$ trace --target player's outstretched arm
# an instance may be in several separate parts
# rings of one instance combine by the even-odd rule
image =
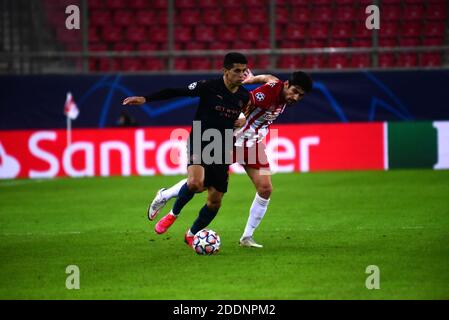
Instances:
[[[264,84],[270,82],[278,81],[279,80],[278,78],[274,76],[269,74],[259,75],[255,76],[251,71],[252,70],[248,69],[245,76],[246,76],[243,82],[243,84]]]
[[[201,82],[196,82],[191,84],[186,88],[167,88],[151,94],[143,96],[137,96],[129,97],[125,98],[122,104],[125,105],[141,105],[148,102],[152,101],[165,100],[185,96],[193,97],[200,96],[201,92],[200,88],[202,87],[204,81],[199,81]]]

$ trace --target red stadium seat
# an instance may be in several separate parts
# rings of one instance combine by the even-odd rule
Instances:
[[[328,44],[329,47],[341,48],[344,47],[350,47],[349,44],[349,40],[345,39],[331,39]]]
[[[167,10],[158,10],[156,13],[156,24],[160,25],[167,26],[168,22],[168,19]]]
[[[165,69],[165,63],[163,59],[154,57],[143,58],[143,68],[144,70],[153,71],[160,71]]]
[[[268,11],[267,9],[259,8],[253,8],[255,9],[251,9],[248,15],[247,22],[249,24],[256,24],[254,25],[261,24],[269,24]]]
[[[217,9],[207,9],[203,11],[202,12],[202,20],[205,25],[219,25],[223,23],[223,20],[221,10]]]
[[[285,4],[289,4],[293,6],[305,6],[309,4],[309,1],[305,0],[287,0],[283,2]],[[280,0],[276,0],[276,3],[281,3]]]
[[[199,0],[197,4],[199,8],[216,8],[218,5],[220,1],[218,0],[201,0],[200,2]]]
[[[291,16],[295,23],[305,23],[311,21],[312,19],[311,11],[306,7],[293,7],[292,11],[291,12]]]
[[[401,29],[401,36],[410,37],[418,37],[421,35],[422,25],[421,23],[413,22],[403,22]]]
[[[283,55],[285,56],[280,56],[278,59],[277,67],[280,69],[296,69],[301,67],[302,65],[301,57],[297,55]]]
[[[245,25],[241,28],[240,29],[240,39],[244,41],[258,41],[260,37],[260,30],[257,26],[251,25]]]
[[[322,55],[306,55],[306,56],[304,60],[304,66],[305,68],[314,69],[327,68],[327,62],[326,58]]]
[[[156,26],[152,26],[154,27],[150,27],[148,34],[149,36],[149,40],[154,42],[161,43],[165,43],[167,42],[168,32],[166,27]]]
[[[352,56],[350,60],[350,66],[353,68],[367,68],[371,67],[371,62],[370,55],[368,54],[352,54]]]
[[[89,10],[95,9],[99,9],[103,8],[104,3],[103,0],[91,0],[87,2],[89,3],[88,4]]]
[[[207,46],[207,44],[203,42],[187,42],[184,47],[185,50],[190,50],[188,51],[197,50],[205,50]]]
[[[103,43],[89,43],[88,47],[90,51],[98,52],[99,51],[107,51],[108,49],[108,48],[107,44]]]
[[[312,23],[309,25],[308,32],[310,38],[321,39],[327,39],[329,34],[329,28],[327,24],[319,23]]]
[[[309,39],[305,41],[304,46],[306,48],[321,48],[326,47],[326,40],[322,39]]]
[[[399,19],[397,18],[401,16],[401,7],[398,5],[386,5],[382,7],[381,12],[381,29],[382,27],[382,22],[385,21],[396,21]]]
[[[235,25],[239,25],[244,24],[246,23],[246,19],[245,15],[243,11],[237,11],[233,9],[229,9],[228,7],[228,9],[224,11],[224,21],[226,24]]]
[[[235,41],[231,44],[231,48],[234,49],[240,50],[242,49],[246,49],[248,50],[253,48],[253,44],[252,42],[244,41]]]
[[[353,20],[355,15],[355,11],[353,7],[351,6],[344,6],[342,7],[337,7],[337,10],[335,16],[335,20],[338,21],[348,21],[348,22]]]
[[[115,71],[119,71],[121,68],[120,59],[112,58],[99,58],[98,63],[98,69],[101,71],[105,72],[109,71],[110,72]]]
[[[243,2],[246,7],[252,10],[254,8],[259,8],[264,7],[268,5],[268,0],[246,0]]]
[[[421,45],[421,41],[420,38],[416,37],[401,37],[399,40],[399,44],[400,46],[409,47],[419,46]]]
[[[114,51],[123,52],[129,52],[134,50],[134,45],[128,42],[116,42],[118,43],[114,43],[113,48]]]
[[[411,53],[400,53],[398,56],[398,66],[405,67],[414,67],[418,66],[418,58],[417,54]]]
[[[102,34],[102,38],[107,42],[119,42],[123,40],[123,37],[122,28],[118,27],[110,26],[104,26],[101,33]]]
[[[384,68],[396,67],[395,66],[395,58],[393,54],[391,53],[380,53],[379,56],[378,63],[379,67]]]
[[[229,44],[226,42],[219,41],[215,41],[208,44],[209,49],[212,50],[227,50],[229,48]]]
[[[352,38],[352,25],[347,23],[337,23],[339,24],[334,24],[332,30],[332,37],[336,39],[348,39]]]
[[[134,9],[142,10],[147,8],[148,4],[147,0],[128,0],[128,7]],[[89,1],[90,3],[90,0]]]
[[[315,22],[330,22],[333,18],[334,13],[332,9],[329,7],[324,7],[316,6],[313,8],[312,15],[312,20]]]
[[[223,58],[221,57],[214,57],[212,58],[212,62],[211,69],[214,70],[221,70],[223,67]]]
[[[148,3],[153,7],[151,8],[160,9],[167,9],[168,7],[168,5],[167,0],[152,0]]]
[[[275,18],[276,24],[284,25],[295,21],[290,21],[288,9],[277,7],[276,8],[276,14]]]
[[[255,69],[260,69],[264,70],[269,69],[271,61],[270,60],[270,56],[266,55],[261,55],[257,57],[255,65]]]
[[[105,4],[108,9],[123,9],[127,7],[127,4],[125,0],[105,0]]]
[[[432,37],[444,37],[445,33],[445,26],[444,22],[427,22],[424,28],[424,34],[427,38],[428,36]]]
[[[355,37],[360,39],[363,38],[367,38],[371,39],[372,37],[372,31],[367,29],[364,23],[356,23],[355,26],[354,35]]]
[[[440,67],[441,65],[441,54],[439,53],[422,53],[421,56],[421,66],[430,67]]]
[[[433,20],[445,20],[447,17],[447,4],[442,2],[443,3],[437,4],[431,4],[427,7],[426,14],[426,18],[428,21]]]
[[[224,26],[219,26],[217,32],[216,31],[217,39],[223,41],[227,41],[227,42],[236,40],[238,35],[236,27],[227,26],[223,25]]]
[[[144,26],[149,26],[153,25],[157,23],[155,16],[155,11],[147,10],[140,11],[140,10],[136,12],[136,16],[135,17],[137,24]]]
[[[122,27],[128,26],[135,23],[134,22],[135,16],[133,12],[129,10],[115,10],[113,16],[113,24],[117,26],[124,26]]]
[[[399,35],[399,31],[397,22],[386,22],[381,25],[380,30],[378,30],[378,34],[380,38],[393,38],[398,36]]]
[[[195,8],[196,6],[196,1],[194,0],[175,0],[175,8]]]
[[[143,42],[147,40],[147,33],[145,27],[139,26],[130,26],[126,31],[126,38],[128,41],[140,43],[141,42]]]
[[[260,40],[255,43],[255,48],[258,49],[267,49],[271,46],[270,45],[269,41],[265,40]]]
[[[179,70],[188,70],[189,65],[188,67],[189,62],[187,58],[176,58],[174,62],[174,69]]]
[[[300,43],[299,41],[289,40],[283,40],[278,43],[278,47],[281,48],[285,48],[289,49],[294,48],[298,48],[300,47]],[[264,43],[267,43],[267,41],[264,41]]]
[[[189,26],[193,25],[197,25],[201,23],[200,16],[200,10],[192,10],[189,9],[185,10],[181,10],[177,16],[177,21],[178,21],[183,25],[189,25]]]
[[[192,31],[191,27],[179,26],[179,25],[174,27],[174,34],[175,42],[182,42],[180,43],[190,42],[192,39]]]
[[[95,27],[90,26],[88,30],[88,41],[91,42],[99,42],[101,39],[98,33],[98,31],[96,27],[94,26]]]
[[[89,25],[92,26],[102,26],[107,25],[111,23],[111,13],[110,11],[96,10],[92,10],[91,15],[90,13]]]
[[[372,47],[372,40],[368,38],[356,38],[352,40],[352,46],[355,47]]]
[[[418,21],[423,19],[424,17],[424,7],[421,5],[408,5],[405,9],[403,13],[402,19],[406,20],[407,21]]]
[[[134,58],[123,58],[122,61],[122,70],[127,71],[142,71],[142,62],[140,59]]]
[[[402,2],[402,0],[383,0],[382,3],[383,4],[401,4]]]
[[[289,24],[285,29],[283,38],[287,40],[300,40],[305,39],[307,30],[305,24]]]
[[[237,7],[241,7],[242,3],[242,1],[240,0],[221,0],[221,5],[224,7],[231,7],[235,8]]]
[[[379,38],[379,40],[378,42],[380,47],[396,47],[398,44],[396,38]]]
[[[158,49],[158,45],[156,43],[148,42],[143,42],[138,44],[137,49],[139,51],[157,51]]]
[[[211,69],[211,65],[209,57],[192,57],[190,60],[189,69],[192,70],[207,70]]]
[[[350,67],[349,61],[347,56],[342,54],[331,54],[329,58],[329,66],[330,68],[341,69]]]
[[[196,26],[195,29],[195,37],[196,41],[207,42],[212,42],[216,39],[215,34],[214,27],[210,26]]]
[[[425,37],[423,41],[423,45],[426,46],[439,46],[443,45],[444,41],[444,38],[442,37]]]

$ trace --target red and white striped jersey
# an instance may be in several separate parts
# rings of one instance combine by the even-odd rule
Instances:
[[[250,103],[244,111],[246,122],[240,129],[236,130],[235,135],[236,139],[235,146],[243,146],[250,147],[262,141],[269,131],[269,127],[274,120],[284,111],[286,104],[283,93],[284,82],[279,80],[274,82],[270,82],[251,91],[250,92]]]

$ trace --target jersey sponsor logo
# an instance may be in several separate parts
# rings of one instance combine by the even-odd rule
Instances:
[[[268,85],[273,88],[276,84],[276,82],[269,82]]]
[[[277,112],[273,113],[265,113],[263,117],[265,121],[266,120],[269,121],[273,121],[278,117],[279,113],[280,112]]]
[[[197,84],[197,82],[193,82],[195,83],[191,83],[188,87],[190,90],[194,90],[196,88]]]
[[[261,102],[262,101],[265,99],[265,95],[261,92],[257,92],[255,95],[257,101]]]

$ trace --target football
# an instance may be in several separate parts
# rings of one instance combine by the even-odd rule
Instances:
[[[207,229],[204,229],[197,232],[194,237],[193,241],[192,246],[195,252],[200,255],[210,255],[218,253],[221,243],[219,235],[215,231]]]

